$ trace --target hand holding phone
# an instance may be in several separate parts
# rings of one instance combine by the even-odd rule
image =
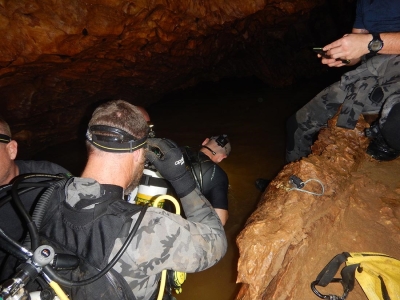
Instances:
[[[313,51],[320,55],[322,56],[320,57],[329,58],[327,59],[331,58],[327,53],[327,51],[324,51],[323,48],[318,47],[314,47],[316,48],[313,48]]]
[[[321,55],[321,57],[329,59],[331,59],[331,56],[327,54],[327,51],[324,51],[323,48],[319,47],[316,47],[312,49],[314,50],[312,51],[316,52],[316,53]],[[337,61],[340,61],[345,64],[349,64],[350,62],[350,60],[341,59],[339,58],[334,59]]]

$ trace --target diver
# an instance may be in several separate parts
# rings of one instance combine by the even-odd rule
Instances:
[[[115,100],[102,105],[95,110],[89,123],[86,136],[87,140],[88,160],[81,176],[70,178],[60,190],[54,194],[42,222],[39,235],[56,245],[61,245],[74,253],[97,269],[101,269],[112,260],[125,242],[123,233],[126,224],[130,224],[130,231],[138,219],[138,205],[131,204],[124,200],[124,194],[129,194],[138,184],[142,176],[146,159],[155,166],[165,180],[169,180],[179,198],[188,219],[156,207],[148,207],[133,238],[118,261],[104,278],[112,281],[113,275],[122,276],[125,283],[121,288],[126,295],[123,299],[153,299],[157,292],[162,270],[169,269],[189,273],[202,271],[213,266],[224,256],[227,248],[227,242],[223,227],[213,208],[201,193],[185,165],[182,153],[175,143],[168,139],[148,138],[149,127],[142,114],[136,107],[122,100]],[[114,285],[110,284],[90,284],[83,287],[72,287],[71,293],[86,299],[98,299]],[[146,149],[159,149],[157,153]]]
[[[70,174],[66,169],[54,163],[47,161],[21,160],[16,160],[18,149],[17,141],[13,140],[10,128],[7,122],[0,116],[0,199],[9,193],[1,190],[1,186],[9,184],[17,176],[21,174],[34,173],[59,174]],[[20,215],[9,201],[0,208],[0,228],[4,230],[13,240],[20,241],[25,237],[27,228]],[[0,247],[0,283],[11,276],[15,271],[17,264],[17,259],[6,253]],[[33,208],[44,189],[42,188],[37,188],[26,193],[20,196],[25,208],[28,212],[32,212]],[[42,179],[31,179],[28,181],[33,182],[41,181]]]
[[[195,151],[188,147],[181,148],[186,163],[190,168],[194,178],[196,179],[197,186],[214,208],[220,218],[223,225],[225,225],[228,219],[228,195],[229,181],[226,172],[218,165],[221,161],[229,156],[231,152],[231,144],[227,135],[223,134],[218,136],[213,136],[204,140],[199,150]]]

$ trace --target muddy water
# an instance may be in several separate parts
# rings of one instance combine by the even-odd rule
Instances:
[[[147,107],[155,127],[156,136],[169,138],[181,145],[196,147],[207,137],[225,132],[229,136],[232,146],[231,156],[220,164],[227,173],[230,181],[229,196],[229,219],[225,227],[229,245],[226,256],[215,266],[205,271],[194,274],[189,274],[183,286],[183,293],[175,297],[179,300],[229,300],[234,299],[240,286],[236,284],[237,271],[236,266],[239,254],[235,239],[256,206],[261,194],[254,186],[254,182],[258,177],[273,178],[284,167],[285,131],[285,120],[324,87],[333,80],[326,78],[305,81],[294,86],[278,89],[268,87],[252,77],[247,79],[231,79],[216,83],[205,83],[188,90],[167,95],[162,101]],[[34,157],[38,159],[46,159],[61,164],[75,174],[79,174],[85,162],[85,155],[81,142],[72,142],[45,150]],[[340,78],[335,75],[334,80]]]

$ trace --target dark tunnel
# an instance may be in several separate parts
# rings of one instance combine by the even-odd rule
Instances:
[[[6,38],[0,47],[0,114],[9,122],[14,139],[18,142],[18,159],[48,160],[64,167],[76,176],[80,175],[87,160],[85,133],[93,110],[100,104],[110,100],[123,99],[133,104],[145,107],[149,114],[157,137],[169,138],[179,145],[197,148],[205,138],[226,133],[232,142],[232,154],[220,164],[229,177],[229,219],[224,227],[228,242],[228,252],[218,264],[204,271],[188,275],[181,294],[174,296],[179,300],[233,300],[274,299],[311,299],[309,285],[335,251],[380,251],[399,256],[400,200],[400,161],[378,163],[365,155],[366,142],[361,132],[372,123],[364,117],[350,134],[328,126],[319,136],[311,156],[303,161],[287,165],[285,157],[287,119],[323,89],[338,80],[347,69],[325,67],[311,48],[321,47],[351,31],[354,20],[356,1],[352,0],[225,1],[108,1],[93,0],[88,2],[74,1],[67,4],[50,1],[14,4],[0,4],[0,16],[7,21],[0,30]],[[286,178],[295,173],[304,178],[323,178],[326,193],[322,198],[285,191]],[[256,178],[265,178],[273,181],[264,193],[255,187]],[[362,289],[357,288],[354,299],[363,299]],[[386,242],[382,239],[388,231],[391,235]],[[368,239],[367,235],[377,237],[375,242]],[[296,271],[290,273],[291,264]]]

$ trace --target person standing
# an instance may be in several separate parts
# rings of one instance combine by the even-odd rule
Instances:
[[[139,213],[135,213],[140,206],[126,202],[123,197],[133,191],[142,177],[145,159],[154,165],[164,178],[170,182],[179,197],[188,220],[157,207],[148,207],[141,221],[136,234],[111,270],[122,276],[131,296],[126,298],[139,300],[152,299],[157,292],[162,270],[172,270],[189,273],[202,271],[213,266],[226,254],[227,242],[224,230],[220,220],[210,204],[196,187],[193,177],[186,168],[180,148],[170,139],[148,138],[149,129],[148,125],[139,109],[122,99],[104,103],[95,110],[89,123],[86,136],[87,140],[88,160],[81,176],[70,178],[57,194],[53,195],[39,231],[40,235],[56,245],[61,245],[76,254],[96,269],[102,269],[111,261],[121,248],[125,240],[120,234],[123,230],[127,221],[131,219],[130,232],[138,219]],[[98,299],[114,286],[110,281],[113,276],[103,276],[106,284],[100,285],[89,284],[84,287],[72,287],[72,295],[78,295],[84,289],[85,299]]]
[[[195,178],[197,186],[214,208],[220,218],[223,225],[225,225],[229,217],[228,208],[228,193],[229,181],[226,172],[218,165],[221,161],[229,156],[231,152],[231,144],[226,133],[218,136],[213,136],[204,140],[199,150],[195,151],[188,147],[183,147],[182,150],[186,163],[190,168],[194,178]]]
[[[70,174],[66,169],[54,163],[47,161],[21,160],[16,160],[18,149],[17,141],[13,140],[10,128],[7,122],[0,116],[0,198],[9,194],[1,188],[11,183],[14,178],[21,174],[34,173],[55,174]],[[8,202],[0,208],[0,228],[15,241],[21,241],[25,236],[27,231],[27,227],[20,215],[16,210],[12,203]],[[13,257],[9,255],[0,248],[0,282],[8,278],[13,275],[17,260]],[[45,188],[37,188],[20,196],[22,202],[26,210],[31,213],[38,199],[43,192]],[[42,181],[44,178],[33,178],[26,182],[35,182]]]

